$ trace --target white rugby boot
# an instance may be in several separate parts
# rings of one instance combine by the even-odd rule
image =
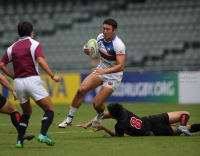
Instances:
[[[92,124],[92,127],[95,128],[99,126],[101,124],[103,116],[101,117],[100,117],[97,115],[94,120]]]
[[[65,118],[63,122],[58,125],[59,128],[65,128],[67,126],[72,126],[73,122],[72,120],[68,120],[68,118]]]

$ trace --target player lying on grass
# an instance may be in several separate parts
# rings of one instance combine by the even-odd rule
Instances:
[[[93,129],[95,132],[100,130],[104,130],[109,134],[112,136],[124,136],[124,134],[127,134],[133,136],[170,136],[179,135],[182,133],[186,134],[184,135],[192,136],[191,132],[192,133],[195,132],[200,131],[200,124],[186,125],[190,116],[190,113],[186,111],[178,111],[174,112],[164,113],[157,115],[151,115],[147,117],[139,117],[126,109],[120,104],[118,103],[112,103],[107,106],[108,110],[108,111],[104,113],[104,115],[103,119],[113,118],[114,119],[118,121],[115,125],[115,132],[103,126],[99,126],[95,129]],[[85,124],[81,124],[75,125],[78,127],[82,127],[86,129],[87,128],[91,126],[94,119],[91,120],[91,121]],[[171,125],[177,123],[180,122],[180,125]]]
[[[20,118],[20,114],[15,107],[10,101],[0,94],[0,113],[5,114],[6,114],[10,115],[11,119],[11,120],[17,131],[18,131],[19,127]],[[16,91],[14,89],[3,75],[0,72],[0,84],[1,84],[7,88],[11,91],[14,97],[14,100],[17,100]],[[34,135],[25,133],[23,137],[23,140],[28,139],[26,140],[31,140],[35,137]]]

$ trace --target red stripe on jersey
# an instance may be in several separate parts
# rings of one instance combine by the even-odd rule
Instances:
[[[103,52],[99,51],[101,55],[105,57],[106,58],[116,58],[116,56],[109,56],[104,54]]]

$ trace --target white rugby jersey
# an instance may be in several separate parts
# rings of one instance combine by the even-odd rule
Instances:
[[[115,34],[114,36],[112,40],[113,41],[107,42],[106,41],[105,42],[103,33],[102,33],[98,35],[97,39],[99,52],[101,56],[101,60],[99,65],[97,66],[103,69],[111,68],[112,67],[117,65],[116,59],[116,55],[126,55],[125,50],[125,46],[123,42],[122,42],[120,38],[118,38]],[[118,73],[122,73],[122,70],[121,72]]]

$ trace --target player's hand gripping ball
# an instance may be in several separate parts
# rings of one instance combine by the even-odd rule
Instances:
[[[98,55],[98,45],[96,40],[94,39],[90,39],[87,44],[87,48],[91,49],[90,50],[90,52],[88,56],[93,59],[94,57],[95,59]]]

